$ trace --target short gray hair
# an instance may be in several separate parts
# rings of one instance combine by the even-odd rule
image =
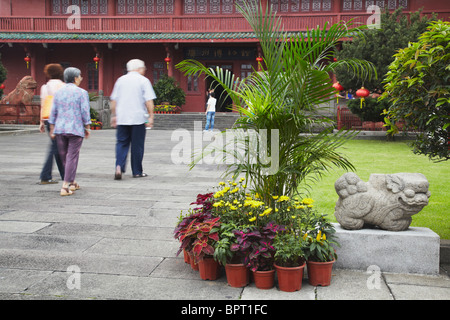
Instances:
[[[75,78],[80,76],[81,75],[81,71],[77,68],[71,67],[69,67],[65,69],[64,74],[64,81],[67,83],[73,83],[75,82]]]
[[[129,61],[128,60],[127,66],[127,71],[132,71],[137,70],[141,68],[145,68],[145,64],[144,61],[137,59],[133,59]]]

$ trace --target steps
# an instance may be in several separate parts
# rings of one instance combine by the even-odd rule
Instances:
[[[154,114],[154,122],[153,129],[158,130],[173,130],[183,128],[183,129],[192,130],[200,128],[203,130],[205,126],[206,120],[206,115],[203,113],[193,113],[170,114]],[[216,112],[214,129],[223,130],[231,128],[239,116],[239,113],[228,113]]]

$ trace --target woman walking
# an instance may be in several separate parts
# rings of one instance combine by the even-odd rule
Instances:
[[[60,192],[61,196],[73,195],[73,191],[80,189],[80,187],[75,180],[81,146],[84,138],[88,138],[90,134],[90,107],[88,94],[86,90],[79,88],[82,79],[80,70],[76,68],[67,68],[64,72],[64,80],[67,84],[55,93],[54,98],[54,103],[49,120],[50,126],[50,134],[53,139],[56,139],[59,153],[65,169],[63,185]]]
[[[63,78],[64,68],[59,64],[47,64],[44,69],[44,73],[49,81],[41,87],[40,95],[41,101],[41,109],[40,132],[43,133],[47,130],[50,134],[50,126],[48,121],[53,103],[53,96],[60,88],[64,86]],[[55,139],[50,139],[51,143],[40,176],[41,184],[49,184],[58,183],[52,177],[53,158],[54,157],[62,180],[64,180],[64,168],[57,149],[57,145]]]

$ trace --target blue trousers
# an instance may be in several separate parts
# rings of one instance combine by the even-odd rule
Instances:
[[[214,128],[214,124],[215,112],[207,112],[206,119],[206,121],[205,130],[209,130],[207,129],[213,130]]]
[[[64,180],[64,167],[58,152],[57,144],[56,140],[50,139],[51,143],[48,150],[46,159],[40,175],[40,180],[47,181],[52,179],[53,159],[54,157],[59,172],[62,180]],[[45,125],[47,133],[49,133],[50,129],[48,121],[45,121]]]
[[[143,173],[142,161],[143,161],[146,132],[145,123],[140,125],[117,125],[116,138],[117,138],[116,145],[116,167],[120,166],[122,172],[125,172],[126,166],[127,156],[131,146],[131,167],[133,175],[138,175]]]

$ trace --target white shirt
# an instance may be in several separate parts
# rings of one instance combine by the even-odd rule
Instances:
[[[148,113],[145,102],[156,98],[156,95],[150,82],[147,78],[135,71],[131,71],[119,78],[116,82],[110,97],[110,99],[116,101],[116,117],[117,125],[137,125],[145,123],[148,118]]]
[[[215,112],[215,108],[217,99],[216,99],[212,97],[211,96],[208,100],[207,105],[207,112]]]

